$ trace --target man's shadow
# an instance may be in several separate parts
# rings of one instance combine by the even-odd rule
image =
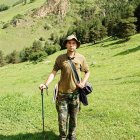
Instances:
[[[44,136],[42,132],[35,133],[31,133],[23,134],[22,133],[15,135],[11,135],[5,136],[7,135],[1,135],[0,133],[0,140],[58,140],[59,138],[55,133],[51,131],[46,131],[48,132],[44,132]]]

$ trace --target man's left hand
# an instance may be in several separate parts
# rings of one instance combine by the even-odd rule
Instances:
[[[86,83],[79,82],[81,83],[77,84],[77,87],[80,88],[84,88],[85,84]]]

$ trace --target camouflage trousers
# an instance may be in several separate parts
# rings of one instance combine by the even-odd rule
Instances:
[[[75,93],[62,93],[64,94],[59,93],[59,95],[56,101],[56,107],[58,114],[59,131],[60,135],[60,140],[66,140],[68,138],[70,140],[75,140],[76,138],[76,133],[77,119],[77,115],[79,111],[79,97],[78,92],[73,92]]]

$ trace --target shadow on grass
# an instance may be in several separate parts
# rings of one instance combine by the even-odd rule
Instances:
[[[42,132],[35,133],[31,133],[23,134],[22,133],[15,135],[7,135],[9,136],[1,135],[0,133],[0,140],[58,140],[59,138],[55,133],[51,131],[48,131],[44,133],[44,136]]]
[[[140,50],[140,46],[138,46],[135,48],[129,49],[125,51],[119,53],[113,56],[123,55],[127,55],[127,54],[135,52]]]
[[[118,41],[105,45],[101,46],[103,47],[107,47],[111,45],[115,45],[124,43],[130,40],[130,38],[125,39],[119,40]]]

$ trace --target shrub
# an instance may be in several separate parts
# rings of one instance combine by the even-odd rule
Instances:
[[[58,52],[61,48],[60,45],[56,44],[52,45],[54,44],[50,44],[50,45],[46,43],[45,44],[44,49],[47,54],[50,55],[56,52],[57,50]]]
[[[39,40],[41,41],[45,41],[45,38],[44,37],[40,37]]]
[[[3,54],[3,53],[0,49],[0,67],[4,66],[5,62]]]
[[[11,25],[9,23],[5,23],[2,28],[3,29],[7,28]]]
[[[44,60],[42,59],[47,56],[47,53],[45,52],[43,46],[42,48],[42,44],[41,41],[37,40],[38,41],[34,41],[32,46],[30,48],[26,48],[21,51],[20,54],[20,58],[22,62],[27,61],[32,61],[36,62]]]
[[[119,20],[121,21],[117,23],[114,27],[114,35],[119,38],[128,38],[130,36],[135,34],[136,32],[136,27],[134,23],[135,21],[136,23],[136,19],[134,18],[129,18],[125,19]]]
[[[50,24],[46,23],[45,22],[44,29],[50,30],[48,29],[51,29],[52,28]]]
[[[23,49],[20,53],[20,58],[21,62],[24,62],[29,60],[30,59],[31,49],[32,48],[27,48]]]
[[[43,61],[43,59],[48,55],[44,52],[46,51],[39,50],[41,51],[33,52],[31,53],[29,57],[30,62],[31,61],[38,62]]]
[[[23,0],[20,0],[16,2],[12,5],[13,7],[22,3],[23,3]]]
[[[11,23],[15,26],[16,26],[18,22],[22,19],[24,19],[24,16],[20,14],[18,14],[12,18]]]
[[[6,56],[6,62],[9,63],[10,63],[14,64],[19,62],[19,55],[17,51],[15,49],[13,52]]]
[[[1,4],[0,7],[0,12],[3,11],[10,9],[8,8],[10,7],[4,4]]]
[[[32,3],[36,1],[37,0],[30,0],[30,3]]]

